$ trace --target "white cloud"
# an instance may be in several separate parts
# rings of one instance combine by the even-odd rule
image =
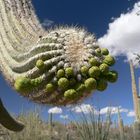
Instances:
[[[133,111],[129,111],[127,115],[129,117],[135,117],[135,112]]]
[[[68,115],[60,115],[60,118],[64,119],[68,119],[69,118]]]
[[[105,107],[100,110],[100,114],[103,115],[108,113],[109,112],[112,114],[117,114],[118,112],[118,107],[120,112],[126,112],[124,113],[128,112],[128,109],[122,108],[121,106],[117,107],[112,107],[114,106],[110,107]]]
[[[98,114],[98,111],[97,110],[93,108],[94,107],[89,104],[82,104],[77,106],[76,106],[71,109],[73,111],[77,113],[81,113],[82,112],[86,114],[90,113],[90,112],[94,111],[95,114]]]
[[[54,24],[54,21],[47,19],[46,19],[42,22],[42,26],[46,28],[52,26],[50,25]]]
[[[134,8],[126,13],[125,14],[121,14],[119,18],[115,18],[113,22],[109,24],[109,28],[106,34],[102,37],[98,39],[99,44],[101,47],[105,47],[109,49],[112,54],[112,55],[116,56],[123,55],[127,56],[127,60],[133,59],[132,60],[134,61],[136,57],[134,54],[135,53],[139,53],[140,55],[140,15],[136,14],[140,11],[140,6],[139,8],[140,2],[137,3],[135,3]],[[135,61],[134,63],[136,64],[137,62]]]
[[[48,111],[48,113],[59,114],[63,113],[62,112],[62,109],[58,107],[52,107],[54,108],[50,108]]]

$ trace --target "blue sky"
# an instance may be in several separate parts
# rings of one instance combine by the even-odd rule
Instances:
[[[96,0],[68,0],[70,1],[62,0],[57,1],[55,0],[33,0],[33,4],[35,7],[35,9],[41,23],[48,20],[53,21],[54,24],[51,26],[60,25],[75,25],[86,28],[90,32],[95,34],[99,39],[106,34],[109,27],[109,23],[113,22],[113,18],[117,18],[120,17],[120,14],[129,12],[127,11],[133,8],[134,4],[138,1],[134,0],[106,0],[102,1]],[[125,56],[120,56],[117,52],[117,60],[116,64],[111,68],[118,71],[119,75],[119,78],[116,84],[109,84],[108,89],[103,92],[97,92],[93,93],[92,98],[84,100],[83,104],[89,105],[92,104],[98,109],[110,106],[120,106],[124,109],[133,110],[132,94],[131,89],[131,81],[129,64],[123,61],[127,59],[127,55]],[[28,101],[28,99],[23,98],[10,87],[0,74],[0,84],[1,94],[0,96],[8,110],[13,113],[18,114],[22,109],[26,111],[34,108],[36,104]],[[48,116],[48,110],[52,107],[45,105],[47,106],[41,106],[41,115],[45,120]],[[64,115],[68,114],[71,120],[70,112],[69,114],[69,109],[63,107],[63,113],[55,115],[55,119],[60,120],[60,114]],[[125,111],[122,114],[125,123],[129,123],[133,121],[133,117],[127,117],[127,113]],[[137,86],[138,88],[138,78],[140,75],[140,69],[135,69],[135,71]]]

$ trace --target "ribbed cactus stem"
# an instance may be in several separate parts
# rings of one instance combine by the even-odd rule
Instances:
[[[118,109],[118,124],[120,137],[120,140],[124,140],[125,138],[124,133],[124,129],[123,120],[122,120],[119,108]]]
[[[51,140],[53,139],[53,113],[49,113],[49,128],[50,136]]]
[[[139,81],[138,85],[139,89],[138,98],[138,108],[139,118],[139,122],[140,120],[140,78],[139,76]]]
[[[140,122],[139,121],[135,121],[134,123],[133,130],[134,136],[134,140],[140,140]]]
[[[49,113],[49,124],[52,128],[53,122],[53,113]]]
[[[139,108],[138,95],[136,85],[135,76],[134,71],[134,67],[132,61],[129,62],[130,66],[131,78],[132,84],[132,88],[133,100],[135,113],[136,117],[136,121],[140,120],[139,119]]]

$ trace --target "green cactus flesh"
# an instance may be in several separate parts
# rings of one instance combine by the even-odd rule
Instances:
[[[93,90],[97,90],[102,91],[107,88],[107,82],[115,82],[117,79],[117,73],[113,71],[110,71],[110,67],[115,63],[115,59],[109,55],[109,51],[106,49],[100,48],[97,43],[94,35],[92,35],[83,29],[80,29],[72,27],[62,27],[52,30],[48,31],[48,33],[40,38],[34,44],[34,45],[21,51],[22,53],[18,55],[11,56],[13,59],[6,68],[6,74],[7,78],[12,84],[16,90],[18,92],[32,100],[43,104],[64,105],[75,103],[88,96],[84,95],[86,94],[90,95]],[[102,75],[105,77],[103,81]],[[3,65],[6,65],[7,60]]]

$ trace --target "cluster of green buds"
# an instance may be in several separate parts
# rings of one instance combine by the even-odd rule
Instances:
[[[108,49],[99,47],[96,41],[95,36],[89,33],[83,29],[73,28],[67,28],[59,28],[51,31],[45,36],[39,39],[37,43],[29,52],[25,54],[25,57],[32,56],[32,58],[26,65],[24,69],[27,70],[26,75],[24,71],[24,76],[16,77],[14,85],[15,89],[23,95],[26,96],[35,101],[46,104],[60,105],[64,105],[76,103],[82,99],[90,95],[93,91],[97,90],[100,91],[104,91],[107,87],[109,82],[116,82],[118,75],[116,71],[110,69],[115,63],[115,59],[110,55]]]

